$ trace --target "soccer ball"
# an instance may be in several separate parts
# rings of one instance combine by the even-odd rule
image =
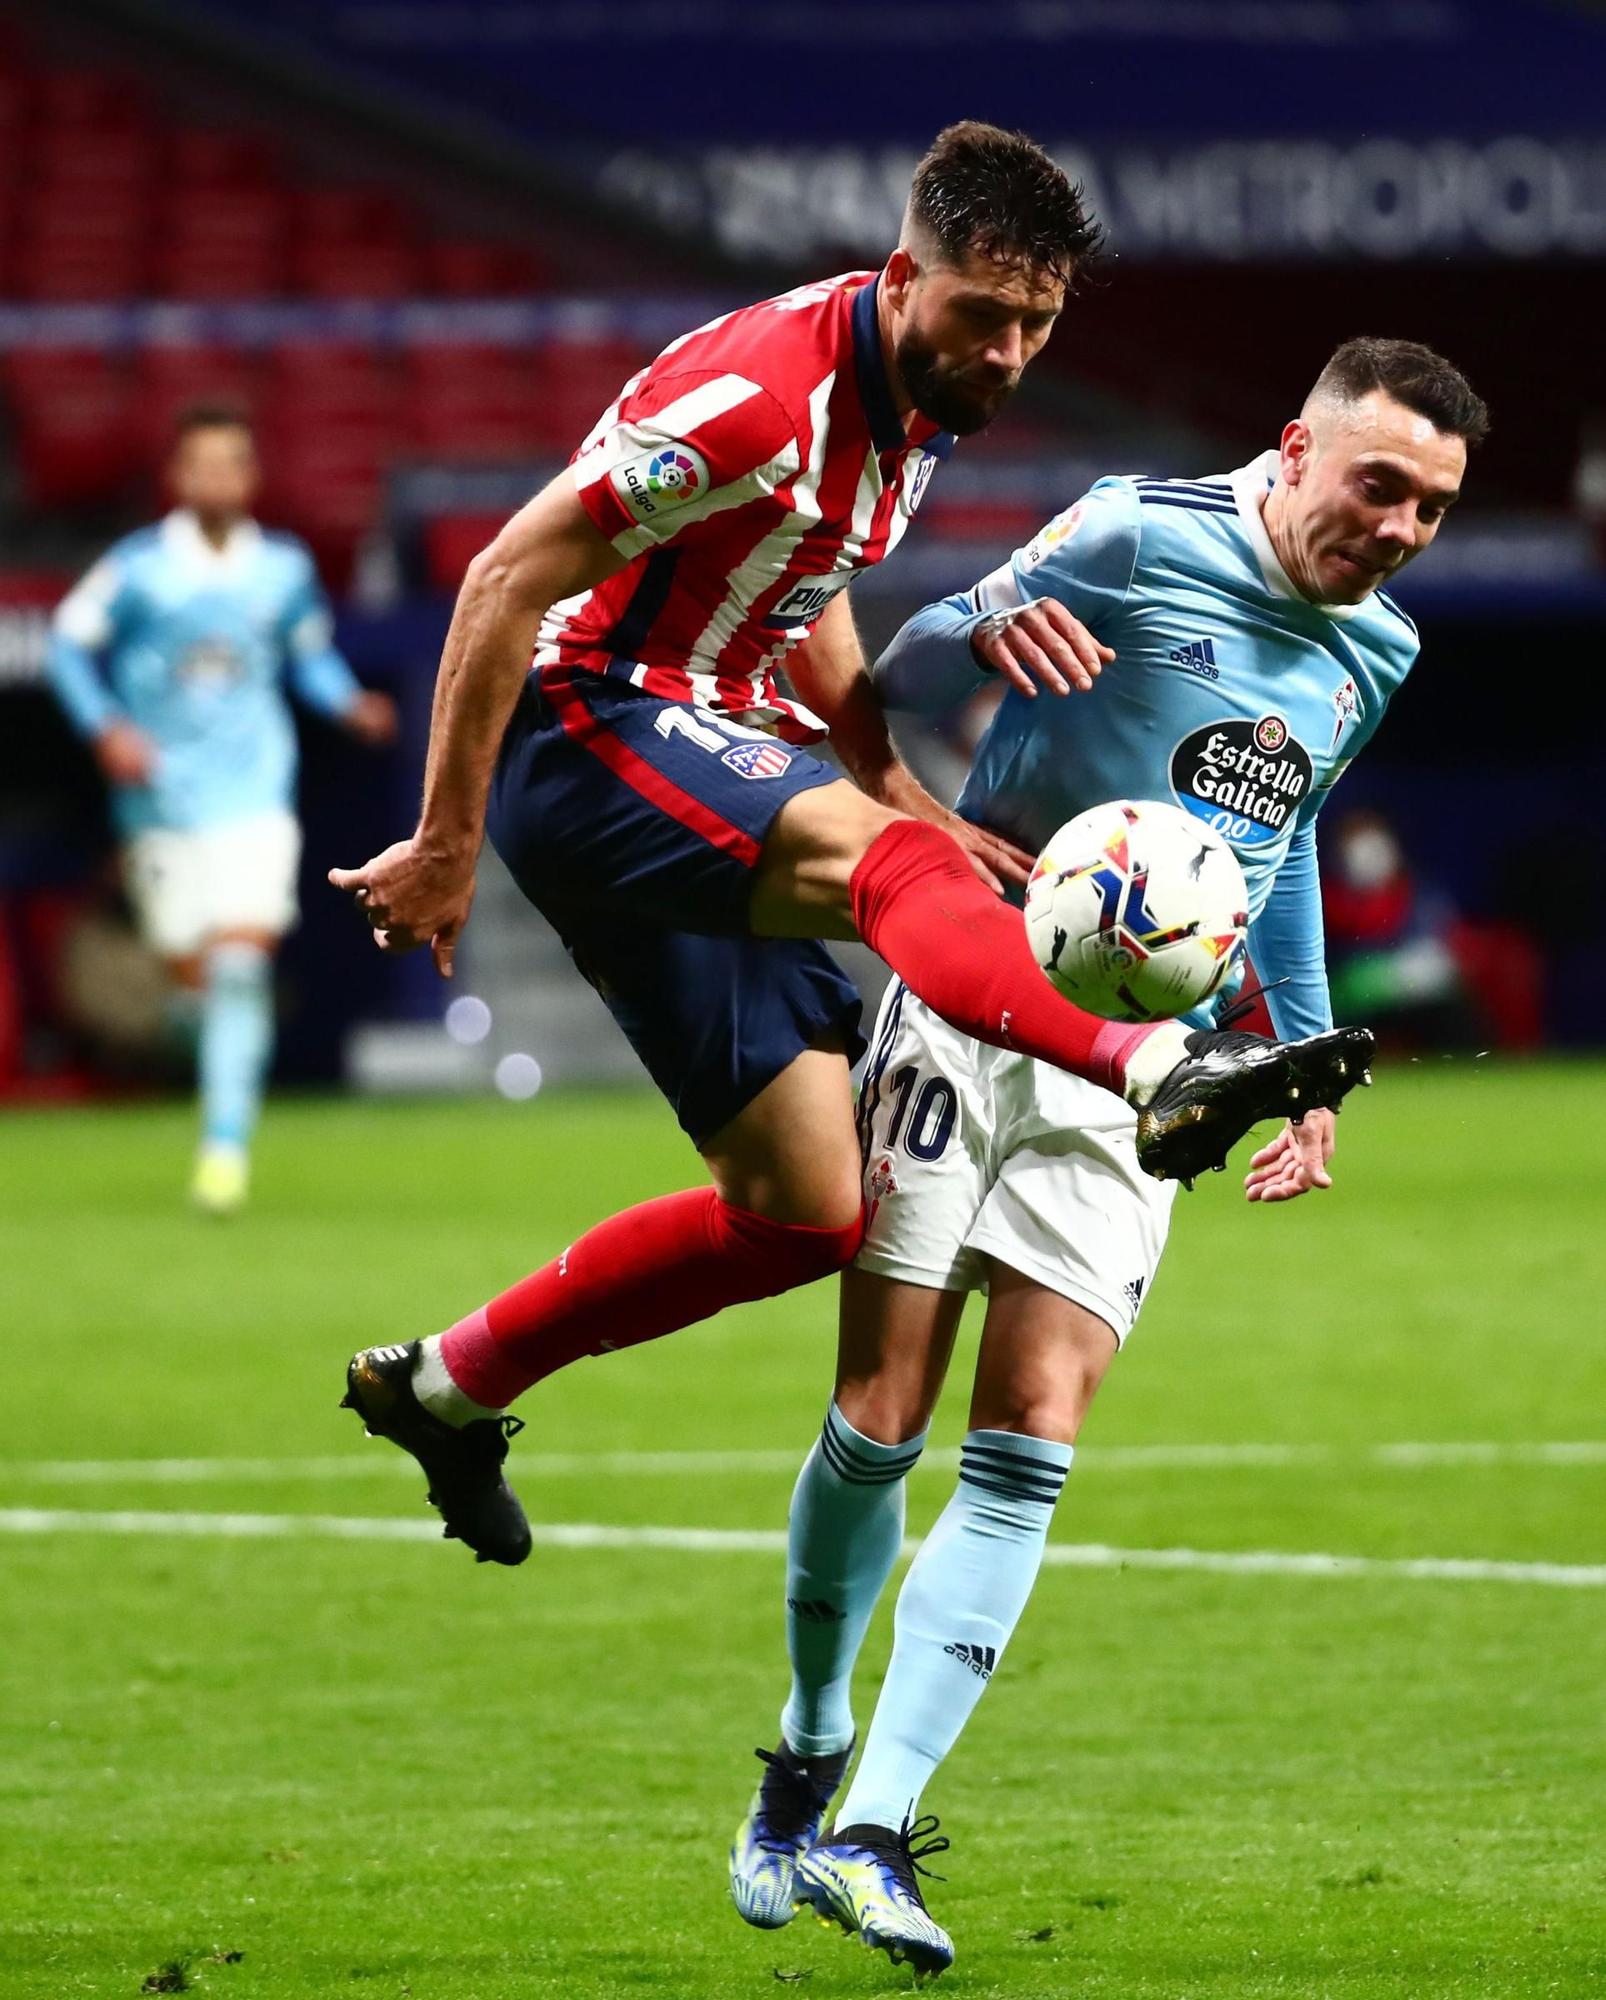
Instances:
[[[1053,985],[1079,1007],[1107,1019],[1136,1022],[1177,1016],[1234,987],[1241,976],[1248,919],[1247,889],[1238,862],[1221,836],[1193,815],[1168,803],[1121,800],[1090,808],[1054,833],[1034,866],[1026,892],[1025,921],[1034,956]]]

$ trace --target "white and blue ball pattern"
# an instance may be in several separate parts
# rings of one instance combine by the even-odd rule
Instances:
[[[1248,895],[1240,866],[1224,838],[1175,804],[1119,799],[1082,812],[1052,835],[1032,871],[1026,894],[1025,921],[1034,956],[1053,985],[1078,1007],[1107,1019],[1135,1023],[1183,1015],[1219,994],[1231,991],[1241,975],[1248,923]]]

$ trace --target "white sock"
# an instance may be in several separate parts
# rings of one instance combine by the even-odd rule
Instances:
[[[1168,1021],[1160,1024],[1134,1051],[1126,1060],[1123,1096],[1133,1109],[1141,1109],[1150,1102],[1167,1076],[1187,1055],[1186,1040],[1195,1030],[1181,1021]]]
[[[441,1336],[432,1336],[422,1341],[411,1379],[414,1392],[421,1405],[430,1413],[453,1427],[461,1427],[473,1421],[500,1417],[504,1412],[480,1405],[462,1392],[450,1376],[441,1353]]]

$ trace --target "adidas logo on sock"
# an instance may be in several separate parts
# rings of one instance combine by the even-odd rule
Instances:
[[[826,1600],[810,1600],[787,1598],[788,1611],[804,1621],[821,1623],[840,1622],[846,1614]]]
[[[968,1667],[984,1680],[989,1679],[996,1664],[997,1654],[995,1648],[966,1642],[951,1642],[943,1648],[944,1652]]]

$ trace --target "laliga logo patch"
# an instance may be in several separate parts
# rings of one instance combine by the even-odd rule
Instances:
[[[638,521],[649,521],[707,491],[710,481],[708,467],[702,455],[689,445],[675,444],[635,455],[614,468],[609,476],[616,495]]]
[[[722,753],[721,761],[744,779],[758,780],[778,777],[788,769],[792,760],[789,752],[772,742],[760,741],[736,745]]]
[[[1022,567],[1028,570],[1035,568],[1060,546],[1075,534],[1084,516],[1084,504],[1079,502],[1049,522],[1026,547]]]

